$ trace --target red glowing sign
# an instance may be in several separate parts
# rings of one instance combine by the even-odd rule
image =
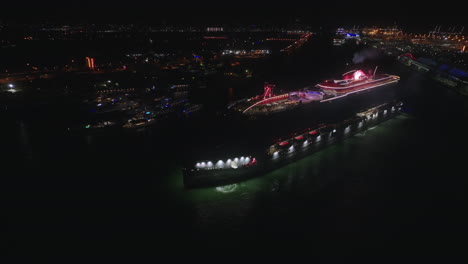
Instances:
[[[94,62],[94,58],[86,57],[86,59],[85,57],[88,69],[93,70],[94,70],[95,67]]]

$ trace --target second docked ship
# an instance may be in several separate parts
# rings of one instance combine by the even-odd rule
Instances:
[[[353,94],[395,84],[400,80],[399,76],[384,74],[376,74],[377,68],[373,72],[365,73],[361,70],[353,70],[342,75],[340,79],[326,80],[318,84],[313,88],[307,88],[278,95],[274,95],[273,91],[276,86],[270,83],[265,83],[264,88],[264,93],[251,98],[239,100],[230,105],[229,109],[242,113],[243,115],[254,116],[267,115],[294,109],[306,105],[316,105],[314,104],[335,100]]]

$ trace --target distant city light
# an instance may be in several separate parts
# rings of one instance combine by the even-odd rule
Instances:
[[[86,63],[89,70],[94,70],[95,68],[94,62],[94,58],[86,57],[85,56]]]

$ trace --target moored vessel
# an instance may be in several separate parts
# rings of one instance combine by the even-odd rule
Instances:
[[[398,82],[400,78],[398,76],[386,74],[376,74],[377,66],[372,74],[367,74],[360,70],[354,70],[343,74],[340,79],[328,80],[325,81],[316,85],[319,88],[327,95],[332,97],[322,101],[326,101],[336,99],[345,96],[363,91],[374,89],[379,87],[388,85],[393,84]]]
[[[275,85],[268,82],[264,84],[264,93],[247,99],[243,99],[235,102],[228,107],[231,111],[240,113],[247,116],[256,116],[269,115],[299,108],[304,106],[317,105],[318,103],[332,101],[358,92],[367,91],[397,83],[401,79],[397,76],[388,74],[376,74],[377,66],[374,71],[367,74],[360,70],[354,70],[346,73],[339,79],[327,80],[316,85],[313,88],[309,87],[277,95],[273,93]]]

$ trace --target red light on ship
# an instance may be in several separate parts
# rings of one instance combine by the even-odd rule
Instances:
[[[362,77],[360,76],[365,76],[363,77],[367,76],[360,70],[359,70],[355,72],[354,71],[353,78],[354,76],[354,80],[358,80]]]
[[[275,85],[267,82],[264,85],[264,90],[263,99],[269,98],[272,97],[273,94],[272,91],[275,87]]]
[[[255,165],[257,162],[256,158],[253,158],[250,162],[245,165],[248,167]]]
[[[410,53],[406,53],[401,56],[405,56],[411,58],[412,60],[416,60],[416,58]]]

